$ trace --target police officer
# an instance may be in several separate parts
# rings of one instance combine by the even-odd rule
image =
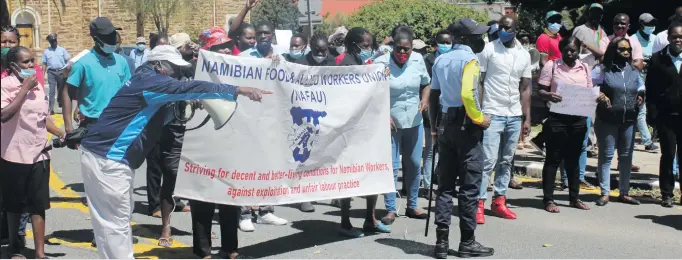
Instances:
[[[458,199],[461,238],[458,253],[460,257],[480,257],[494,255],[494,249],[483,246],[475,240],[474,232],[477,225],[475,219],[479,188],[482,180],[483,162],[482,138],[483,132],[490,124],[490,117],[482,113],[479,96],[480,80],[479,81],[480,67],[476,53],[482,52],[484,45],[483,35],[488,31],[489,26],[480,25],[470,18],[464,18],[447,27],[455,37],[455,42],[451,52],[438,56],[432,70],[433,74],[429,113],[432,122],[436,122],[438,108],[443,111],[439,127],[432,123],[431,135],[438,138],[440,162],[440,173],[435,218],[437,238],[434,256],[439,259],[447,259],[449,248],[449,229],[453,204],[452,199],[455,193],[455,181],[459,178],[460,189]]]

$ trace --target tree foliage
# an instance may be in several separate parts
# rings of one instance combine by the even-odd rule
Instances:
[[[510,3],[516,6],[519,11],[519,21],[522,28],[533,28],[533,23],[542,23],[545,13],[551,10],[561,11],[564,16],[564,21],[570,24],[569,30],[579,25],[584,24],[585,20],[583,16],[589,5],[596,2],[601,3],[604,7],[604,15],[601,24],[608,33],[612,30],[611,22],[613,17],[619,13],[624,13],[630,16],[631,25],[629,33],[634,33],[637,28],[639,28],[638,17],[643,13],[649,13],[658,19],[657,31],[661,31],[668,26],[668,19],[674,12],[675,8],[682,5],[679,1],[656,1],[632,0],[510,0]],[[537,31],[537,29],[533,29],[530,31]]]
[[[291,30],[294,32],[298,32],[300,28],[299,22],[298,21],[300,16],[302,15],[299,11],[295,1],[289,0],[264,0],[257,6],[256,6],[252,12],[252,22],[257,23],[263,21],[268,21],[273,23],[276,29],[285,30]]]
[[[170,21],[182,9],[196,10],[201,0],[122,0],[118,0],[118,3],[121,8],[129,11],[136,16],[138,24],[138,36],[142,36],[139,31],[142,26],[140,26],[144,21],[145,17],[150,17],[160,35],[167,35]]]
[[[453,4],[440,0],[382,0],[362,7],[357,11],[348,17],[348,28],[359,26],[367,29],[380,38],[390,34],[390,32],[396,24],[405,24],[411,26],[415,33],[417,38],[427,41],[433,38],[437,32],[445,28],[455,20],[468,17],[473,19],[480,23],[485,23],[488,19],[485,13],[463,6]]]

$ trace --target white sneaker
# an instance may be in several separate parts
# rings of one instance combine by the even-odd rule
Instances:
[[[278,217],[271,213],[267,213],[266,215],[261,216],[259,215],[257,219],[257,223],[262,224],[282,225],[286,225],[288,222],[287,220],[282,218]]]
[[[241,219],[239,223],[239,229],[243,232],[252,232],[256,229],[255,228],[251,219]]]

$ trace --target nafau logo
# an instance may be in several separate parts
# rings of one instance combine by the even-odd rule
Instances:
[[[292,154],[295,161],[302,163],[308,160],[315,144],[319,138],[320,126],[320,118],[326,117],[327,113],[324,111],[318,111],[311,109],[304,109],[300,107],[291,107],[290,112],[293,124],[292,127],[293,131],[289,136],[288,140],[292,142],[291,146]]]

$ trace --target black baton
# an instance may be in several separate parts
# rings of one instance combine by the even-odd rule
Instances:
[[[437,176],[435,168],[436,162],[436,157],[438,144],[437,139],[433,144],[432,153],[433,151],[432,157],[432,161],[431,170],[432,168],[431,176],[431,180],[428,197],[428,206],[426,222],[425,227],[425,237],[427,237],[429,228],[428,229],[430,218],[433,198],[433,194],[434,176]],[[433,136],[430,137],[433,138]]]

